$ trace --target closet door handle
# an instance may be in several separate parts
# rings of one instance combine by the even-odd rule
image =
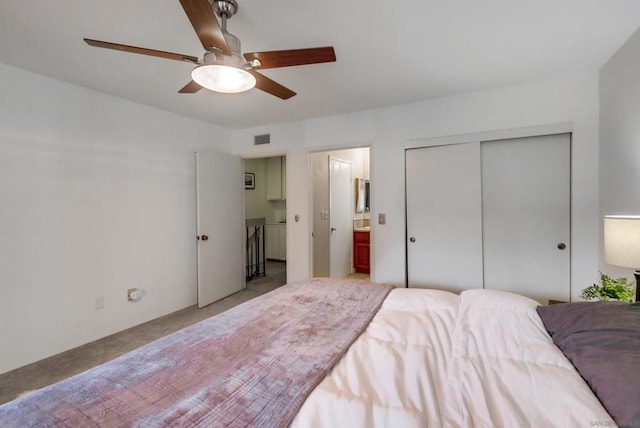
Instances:
[[[410,237],[409,240],[412,244],[413,243],[416,241],[415,237]]]
[[[564,250],[566,248],[566,244],[561,242],[557,244],[557,248],[560,250]]]

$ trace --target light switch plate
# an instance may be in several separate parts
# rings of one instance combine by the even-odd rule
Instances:
[[[378,224],[382,225],[386,224],[386,214],[384,213],[379,213],[378,216]]]

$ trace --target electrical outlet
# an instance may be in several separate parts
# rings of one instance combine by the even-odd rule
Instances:
[[[386,214],[382,213],[379,213],[378,216],[378,224],[383,225],[387,224],[386,223]]]
[[[132,293],[136,292],[139,289],[135,288],[131,288],[127,290],[127,300],[129,301],[133,301],[134,299],[132,297]]]

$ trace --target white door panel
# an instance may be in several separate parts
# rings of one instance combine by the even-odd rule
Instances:
[[[509,291],[528,296],[546,305],[548,299],[570,301],[570,138],[569,134],[494,141],[482,143],[483,250],[484,258],[484,287]],[[566,247],[563,251],[557,247],[562,244]]]
[[[197,233],[199,237],[197,256],[198,284],[198,306],[202,307],[240,290],[244,287],[244,253],[243,249],[244,237],[243,177],[242,163],[240,157],[209,151],[198,151],[196,155]],[[202,239],[203,235],[208,236],[206,240]]]
[[[352,242],[353,230],[351,190],[351,163],[342,160],[330,157],[329,162],[329,170],[330,174],[329,181],[330,205],[329,213],[330,227],[330,261],[329,265],[330,277],[335,278],[343,278],[351,274],[352,256]]]
[[[456,292],[466,289],[482,287],[482,244],[480,164],[480,143],[469,143],[410,150],[406,151],[407,239],[408,287],[415,287],[444,289]]]

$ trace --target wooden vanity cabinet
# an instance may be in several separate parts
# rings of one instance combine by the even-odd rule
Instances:
[[[354,267],[357,273],[370,273],[370,231],[353,231],[354,253]]]

